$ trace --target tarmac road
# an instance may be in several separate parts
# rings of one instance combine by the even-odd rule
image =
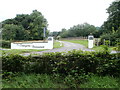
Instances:
[[[39,54],[37,55],[50,52],[66,52],[76,49],[76,50],[89,51],[94,51],[96,50],[89,49],[82,45],[75,43],[68,42],[64,41],[58,41],[64,44],[64,47],[51,49],[52,50],[48,50],[37,52],[23,53],[19,55],[25,56],[29,56],[31,54]],[[116,53],[120,53],[120,51],[116,52],[118,51],[111,51],[111,54]],[[4,49],[0,48],[0,50],[12,50],[10,49]]]

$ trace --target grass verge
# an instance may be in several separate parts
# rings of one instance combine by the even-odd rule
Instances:
[[[60,77],[60,75],[56,74],[58,75],[54,75],[40,74],[24,74],[14,77],[10,78],[12,79],[3,79],[2,84],[3,88],[68,88],[72,87],[77,88],[119,88],[120,86],[120,79],[118,78],[116,78],[108,76],[97,76],[95,75],[89,76],[88,81],[83,83],[75,83],[79,81],[72,78],[75,78],[73,77],[68,76],[64,77]]]
[[[52,76],[45,74],[32,74],[26,75],[28,74],[22,74],[22,75],[9,79],[3,79],[2,86],[3,84],[3,88],[60,88],[64,87],[64,88],[68,86],[61,84],[59,84],[55,82],[54,81],[52,78]]]
[[[89,81],[85,83],[80,85],[81,88],[119,88],[120,86],[120,79],[119,78],[115,78],[110,76],[98,76],[94,75],[87,80]]]
[[[52,48],[59,48],[63,47],[63,43],[62,45],[59,41],[54,41],[54,47]]]
[[[2,54],[6,53],[9,54],[15,54],[28,53],[33,52],[44,51],[45,49],[40,50],[38,49],[12,49],[8,50],[4,50],[4,52],[2,49]]]
[[[102,51],[103,49],[103,47],[101,46],[95,46],[94,45],[93,50],[98,51]],[[108,47],[109,51],[112,51],[114,47]]]

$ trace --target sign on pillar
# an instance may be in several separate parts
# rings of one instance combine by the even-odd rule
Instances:
[[[94,41],[94,36],[93,35],[89,35],[88,38],[88,48],[93,48],[94,44],[93,39]]]

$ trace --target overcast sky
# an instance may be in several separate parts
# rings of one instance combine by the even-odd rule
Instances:
[[[47,20],[49,25],[48,29],[51,31],[59,31],[63,28],[64,28],[68,29],[74,25],[80,24],[84,24],[82,23],[86,22],[93,25],[97,26],[101,26],[106,19],[107,19],[108,15],[106,10],[109,6],[114,0],[1,0],[0,3],[0,22],[6,19],[14,18],[16,15],[17,14],[28,14],[32,13],[32,11],[36,9],[42,13]]]

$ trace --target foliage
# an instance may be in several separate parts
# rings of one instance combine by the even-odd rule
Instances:
[[[119,81],[120,83],[119,79],[120,80],[119,78],[116,78],[108,76],[103,76],[91,75],[87,76],[87,80],[85,79],[86,80],[85,83],[83,78],[86,77],[81,75],[79,77],[78,75],[76,79],[76,76],[66,75],[68,76],[63,76],[59,74],[48,75],[46,74],[27,74],[21,73],[19,74],[15,77],[8,78],[6,79],[2,79],[2,83],[3,89],[6,88],[119,88],[120,86]],[[81,83],[79,82],[80,80],[81,82]]]
[[[10,48],[11,46],[11,42],[10,41],[0,40],[1,44],[2,44],[2,48]]]
[[[54,31],[49,34],[49,35],[54,37],[54,39],[57,39],[57,37],[60,33],[61,32]]]
[[[113,29],[112,33],[108,33],[101,35],[100,39],[101,37],[101,42],[100,40],[101,44],[104,44],[105,43],[104,40],[109,40],[110,42],[108,43],[112,46],[115,46],[119,41],[120,43],[120,38],[119,40],[120,36],[118,35],[118,31],[114,31]]]
[[[120,37],[120,20],[119,22],[120,18],[120,1],[115,1],[108,7],[107,12],[109,15],[108,20],[107,18],[107,22],[106,20],[102,26],[101,25],[101,30],[98,32],[101,33],[102,36],[101,37],[102,40],[105,39],[109,40],[108,39],[112,42],[110,43],[113,47],[116,43],[116,39],[119,39]]]
[[[2,29],[3,27],[2,34],[2,38],[5,40],[34,40],[43,39],[43,28],[48,26],[47,21],[41,13],[42,12],[36,11],[38,10],[33,10],[33,11],[30,15],[26,14],[20,14],[16,15],[16,17],[12,19],[8,19],[2,22],[3,23],[2,27],[3,25]],[[48,29],[46,32],[46,37],[48,34]]]
[[[101,45],[99,46],[95,46],[94,45],[93,50],[98,51],[100,52],[101,50],[101,52],[104,51],[103,46],[105,45]],[[114,47],[108,47],[108,51],[111,52],[112,51]]]
[[[116,45],[116,48],[115,46],[114,50],[119,51],[120,51],[120,43],[119,41]]]
[[[67,30],[66,29],[62,29],[61,34],[60,32],[60,36],[64,38],[69,37],[74,37],[87,36],[91,33],[96,36],[95,34],[97,33],[97,28],[94,26],[87,23],[83,23],[85,24],[79,24],[74,26]]]
[[[2,61],[3,63],[3,72],[10,72],[14,73],[15,72],[35,73],[44,74],[42,73],[50,74],[57,73],[65,75],[73,75],[73,76],[77,74],[80,75],[84,73],[86,75],[90,73],[92,73],[102,75],[113,75],[118,76],[120,72],[119,65],[120,67],[120,57],[115,54],[109,54],[109,52],[108,51],[100,52],[87,52],[79,51],[73,50],[75,51],[71,51],[66,54],[67,53],[45,53],[44,55],[36,56],[31,56],[25,57],[18,55],[7,55],[9,56],[3,55]]]
[[[3,87],[6,88],[10,87],[25,88],[37,87],[40,88],[48,88],[69,87],[74,88],[85,87],[89,88],[88,87],[92,88],[93,87],[97,87],[95,88],[102,87],[106,88],[108,87],[110,88],[115,87],[119,87],[119,85],[116,80],[109,77],[104,77],[104,75],[115,76],[119,76],[120,70],[119,68],[120,64],[120,57],[115,54],[110,54],[107,48],[107,47],[104,46],[104,49],[106,49],[102,52],[85,52],[77,50],[70,51],[67,53],[46,53],[42,55],[38,56],[29,56],[25,57],[18,55],[8,55],[4,54],[2,57],[2,61],[3,65],[2,69],[3,75]],[[97,76],[93,76],[93,74],[99,75],[99,77]],[[104,81],[107,83],[101,83],[101,81],[104,82]],[[22,75],[18,74],[20,73],[24,73]],[[34,84],[33,82],[34,80]],[[28,83],[29,81],[29,85]]]
[[[108,76],[100,77],[102,76],[93,75],[88,78],[88,82],[84,83],[79,86],[82,88],[119,88],[120,87],[119,83],[119,79],[112,77]]]
[[[43,74],[27,74],[21,73],[23,74],[20,74],[17,76],[11,79],[4,79],[2,83],[3,83],[3,88],[60,88],[65,87],[63,88],[68,87],[67,85],[59,84],[55,82],[54,81],[51,75]]]
[[[19,55],[11,55],[7,56],[4,56],[1,58],[5,61],[2,62],[3,67],[2,65],[3,70],[7,71],[6,70],[9,72],[14,72],[12,73],[17,72],[18,72],[23,70],[23,66],[21,65],[25,62],[25,58]]]
[[[118,1],[115,1],[108,7],[107,12],[109,15],[109,16],[106,22],[105,21],[102,27],[103,29],[104,27],[104,31],[109,33],[110,31],[111,33],[112,29],[113,27],[116,32],[118,30],[120,26],[120,21],[119,23],[120,17],[120,1],[116,2]]]

